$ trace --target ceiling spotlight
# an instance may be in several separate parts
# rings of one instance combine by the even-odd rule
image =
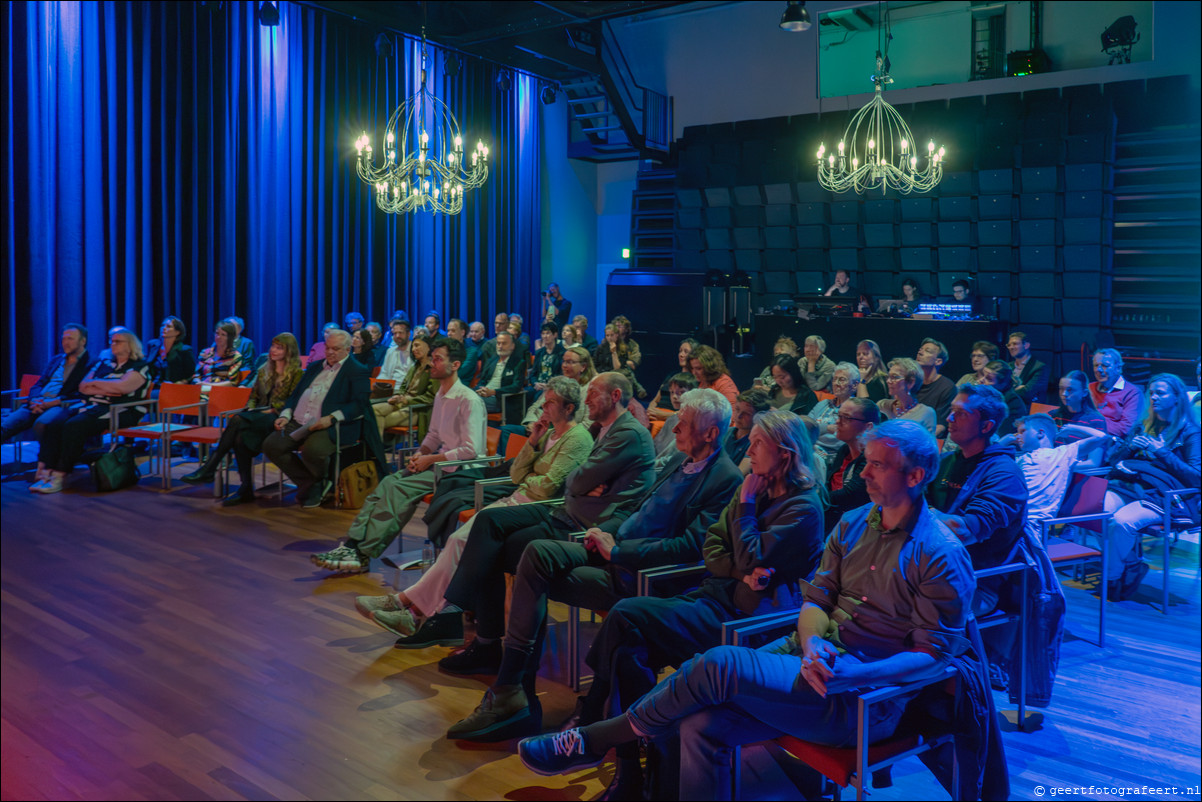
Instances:
[[[545,105],[550,105],[556,103],[557,93],[556,87],[551,85],[544,85],[541,90],[540,95],[541,102]]]
[[[447,53],[444,60],[444,75],[449,78],[455,78],[459,73],[461,65],[461,61],[457,55],[453,53]]]
[[[394,42],[388,33],[382,32],[376,38],[374,44],[377,58],[391,58],[394,53]]]
[[[809,12],[805,7],[806,3],[802,0],[788,0],[786,9],[782,15],[779,26],[783,30],[793,32],[799,32],[807,30],[812,26]]]
[[[510,73],[506,70],[502,70],[497,74],[496,81],[496,87],[499,91],[508,92],[511,87],[512,81]]]
[[[271,0],[264,0],[259,7],[259,20],[261,25],[266,26],[279,26],[280,18],[278,3]]]

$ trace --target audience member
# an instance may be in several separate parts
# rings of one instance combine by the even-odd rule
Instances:
[[[369,329],[365,326],[352,334],[352,344],[351,357],[370,372],[376,365],[375,342]]]
[[[369,570],[370,560],[379,557],[399,535],[412,516],[421,499],[433,490],[435,483],[433,467],[436,463],[476,458],[486,453],[486,416],[482,400],[472,390],[459,382],[457,372],[464,355],[463,345],[454,340],[442,339],[435,343],[430,365],[430,377],[438,383],[429,428],[417,453],[408,459],[405,471],[391,474],[383,478],[367,499],[348,530],[346,540],[332,551],[312,555],[311,560],[320,567],[337,572],[360,573]]]
[[[543,318],[544,322],[554,324],[558,332],[570,324],[572,318],[571,314],[572,302],[563,296],[557,283],[551,282],[543,296],[544,311]]]
[[[399,318],[393,318],[390,322],[391,342],[385,353],[377,379],[383,382],[391,382],[394,389],[402,386],[406,376],[413,364],[410,337],[410,326],[408,322]]]
[[[480,375],[479,385],[476,392],[483,400],[487,412],[501,412],[500,397],[522,392],[526,374],[526,361],[519,355],[515,354],[515,347],[512,335],[507,331],[498,332],[495,342],[495,354],[485,362]]]
[[[1147,394],[1147,412],[1144,421],[1125,437],[1115,437],[1108,461],[1113,468],[1104,509],[1114,512],[1110,544],[1117,559],[1110,559],[1106,594],[1112,600],[1124,600],[1135,594],[1149,569],[1143,560],[1139,531],[1163,518],[1164,490],[1198,488],[1202,474],[1202,435],[1190,409],[1189,395],[1182,381],[1173,374],[1161,373],[1151,379]],[[1173,503],[1173,514],[1190,518],[1195,526],[1199,521],[1199,498],[1194,495]]]
[[[940,342],[931,338],[925,338],[915,360],[921,368],[923,373],[921,386],[915,390],[917,400],[935,411],[936,419],[936,437],[943,437],[946,432],[947,417],[952,399],[956,393],[956,385],[948,378],[940,374],[940,369],[948,360],[947,348]]]
[[[298,344],[293,334],[285,332],[274,337],[266,354],[267,360],[257,372],[251,393],[245,408],[229,418],[222,432],[220,440],[207,459],[197,470],[182,477],[181,481],[190,484],[207,484],[213,482],[221,464],[228,454],[233,453],[240,480],[240,487],[223,499],[222,506],[230,507],[253,501],[255,497],[253,473],[253,460],[262,450],[263,443],[274,429],[273,424],[302,378],[304,372],[300,366]]]
[[[985,368],[989,362],[998,360],[999,350],[996,345],[987,341],[975,341],[972,346],[970,357],[972,372],[966,373],[956,382],[957,386],[967,383],[981,384]]]
[[[933,409],[917,400],[915,391],[922,386],[923,372],[916,361],[906,358],[895,358],[888,363],[888,373],[886,379],[890,392],[890,398],[877,402],[882,418],[887,420],[898,419],[913,420],[926,428],[934,437],[936,433],[936,415]]]
[[[152,383],[189,383],[196,370],[196,357],[191,347],[184,342],[187,335],[186,327],[182,320],[173,316],[168,316],[162,320],[159,338],[151,340],[145,344],[147,362]]]
[[[241,365],[246,368],[256,364],[257,349],[253,341],[243,335],[245,327],[245,321],[240,317],[235,315],[225,318],[228,322],[233,323],[236,331],[233,346],[242,356]]]
[[[542,716],[533,691],[539,661],[538,644],[545,624],[548,598],[596,610],[608,610],[620,600],[634,595],[639,570],[700,560],[704,536],[740,485],[742,476],[721,448],[732,413],[729,403],[717,391],[700,389],[686,393],[675,432],[677,456],[660,474],[639,509],[618,526],[613,520],[588,530],[583,543],[540,540],[528,544],[519,562],[497,679],[473,714],[449,728],[448,739],[492,741],[510,737],[516,728],[539,730]]]
[[[344,328],[350,335],[364,326],[365,318],[361,313],[353,311],[346,314],[344,320]]]
[[[488,340],[484,343],[481,355],[481,363],[487,362],[496,355],[496,337],[503,332],[508,334],[509,315],[504,312],[498,312],[494,318],[494,335],[492,339]]]
[[[562,327],[561,334],[561,343],[565,349],[574,345],[580,344],[578,334],[576,330],[571,324]]]
[[[434,310],[430,310],[426,315],[424,319],[424,326],[425,332],[424,336],[431,340],[436,340],[440,338],[445,337],[447,333],[441,327],[441,318],[438,312]]]
[[[386,429],[398,426],[416,428],[419,437],[423,437],[428,427],[435,393],[439,389],[431,375],[431,347],[428,338],[420,337],[414,339],[408,349],[412,360],[411,365],[401,382],[393,385],[393,391],[388,397],[372,399],[371,408],[379,434],[382,439]]]
[[[676,447],[677,439],[675,433],[675,427],[679,417],[679,412],[683,395],[690,390],[697,388],[697,383],[692,374],[682,372],[673,376],[669,382],[668,398],[673,412],[663,423],[658,433],[653,435],[653,444],[656,458],[655,469],[658,473],[668,462],[672,460],[677,452]]]
[[[597,374],[590,354],[581,346],[577,345],[566,349],[561,359],[560,368],[561,374],[577,382],[582,388],[582,393]],[[506,424],[502,426],[502,444],[498,450],[504,451],[505,429],[528,434],[533,424],[541,415],[543,402],[541,396],[528,407],[519,429]],[[578,422],[587,422],[587,406],[581,403],[577,409]]]
[[[449,602],[477,613],[477,637],[465,651],[448,656],[439,662],[440,667],[454,673],[494,673],[501,660],[501,637],[504,632],[504,572],[514,570],[527,543],[540,539],[565,540],[567,533],[626,519],[634,511],[654,480],[652,443],[649,432],[625,410],[631,394],[630,382],[620,373],[608,372],[599,374],[589,386],[586,397],[595,445],[586,461],[565,479],[564,506],[552,509],[538,504],[478,512],[457,571],[444,595]]]
[[[1001,393],[1007,408],[1007,415],[1005,419],[997,428],[995,435],[1004,436],[1014,433],[1017,422],[1020,418],[1027,414],[1029,406],[1012,388],[1011,383],[1013,375],[1008,364],[999,360],[988,362],[984,370],[981,381],[976,383],[985,386],[992,386]]]
[[[730,376],[721,353],[712,347],[704,345],[699,345],[691,353],[688,360],[689,370],[697,381],[700,388],[711,388],[717,390],[733,404],[737,397],[739,391]]]
[[[829,464],[831,459],[841,444],[836,431],[838,415],[844,402],[856,396],[861,375],[857,367],[847,362],[841,362],[835,365],[831,386],[834,399],[820,399],[807,414],[813,419],[818,429],[818,436],[813,440],[824,465]]]
[[[202,351],[191,379],[192,384],[238,384],[241,379],[240,372],[242,364],[242,355],[233,345],[236,338],[236,326],[227,320],[217,324],[214,334],[214,343]]]
[[[86,441],[91,437],[101,434],[109,428],[113,406],[148,400],[149,394],[149,372],[138,336],[128,329],[118,326],[110,338],[110,358],[96,363],[78,385],[78,392],[83,398],[83,405],[73,405],[63,414],[46,423],[42,432],[37,473],[31,491],[47,495],[62,491],[64,480],[73,470],[83,452]],[[117,411],[117,427],[133,426],[147,411],[147,406],[131,406]]]
[[[328,322],[323,325],[320,337],[310,348],[307,355],[307,364],[311,364],[325,360],[325,342],[324,338],[326,333],[332,330],[338,329],[338,325],[333,322]]]
[[[824,531],[831,531],[843,515],[867,503],[869,498],[865,481],[861,475],[866,464],[861,436],[881,422],[880,410],[870,399],[851,398],[844,401],[839,408],[836,426],[836,437],[841,444],[830,463],[829,479],[827,483],[829,502],[825,515]]]
[[[539,347],[534,353],[534,360],[532,372],[530,378],[530,387],[537,393],[541,393],[552,377],[560,375],[560,368],[565,348],[559,344],[557,337],[559,330],[553,323],[544,323],[541,328],[541,335]]]
[[[727,454],[744,476],[750,473],[751,468],[749,460],[746,456],[750,446],[750,435],[756,418],[759,414],[773,409],[768,392],[761,388],[753,388],[739,394],[736,399],[732,424],[723,447]]]
[[[806,384],[813,392],[828,392],[835,367],[835,362],[825,356],[826,344],[822,337],[815,335],[811,335],[806,337],[803,349],[805,354],[799,363]]]
[[[991,386],[966,384],[958,388],[949,417],[948,437],[960,448],[943,458],[938,475],[927,490],[927,499],[933,508],[941,512],[940,518],[967,547],[974,569],[978,570],[1003,565],[1015,555],[1015,549],[1024,529],[1028,496],[1023,476],[1015,462],[1015,451],[1011,445],[990,443],[1008,413],[1000,392]],[[1016,581],[1012,576],[990,577],[978,583],[973,610],[976,615],[988,613],[997,606],[1001,589],[1008,583]]]
[[[384,358],[391,343],[391,338],[385,338],[383,329],[378,321],[368,321],[363,328],[371,334],[374,356],[373,354],[374,363],[371,367],[382,366]]]
[[[669,373],[648,405],[648,413],[651,420],[665,420],[673,413],[668,404],[669,384],[680,371],[689,372],[689,358],[692,352],[699,344],[695,339],[688,337],[681,341],[678,350],[678,359],[679,371]]]
[[[856,353],[856,360],[861,376],[861,383],[857,391],[857,397],[871,399],[874,403],[884,400],[889,397],[889,392],[886,377],[888,371],[877,343],[872,340],[863,340],[858,343]]]
[[[1089,392],[1098,411],[1107,422],[1107,433],[1125,439],[1136,425],[1142,406],[1142,400],[1139,388],[1126,382],[1123,376],[1123,358],[1116,349],[1099,349],[1093,356],[1093,365],[1096,381],[1089,385]]]
[[[328,474],[329,460],[336,450],[335,439],[328,433],[332,426],[341,425],[340,438],[350,445],[362,436],[369,445],[374,441],[376,453],[382,451],[376,431],[363,423],[370,392],[369,371],[350,357],[352,335],[340,329],[330,329],[325,336],[325,360],[309,365],[274,423],[275,431],[267,436],[263,444],[263,453],[290,478],[297,487],[297,500],[307,508],[317,508],[334,485]]]
[[[530,353],[530,349],[531,343],[529,335],[524,333],[522,329],[523,322],[517,313],[511,313],[509,323],[507,329],[514,339],[515,348],[521,350],[523,356]]]
[[[529,439],[510,466],[508,476],[514,488],[511,494],[492,502],[449,536],[435,563],[414,585],[395,595],[358,597],[355,608],[375,623],[405,640],[404,646],[411,648],[433,645],[433,641],[462,640],[462,615],[457,611],[437,621],[433,620],[447,605],[444,595],[460,563],[471,534],[484,511],[543,501],[560,496],[568,476],[587,460],[595,443],[587,428],[576,424],[576,413],[581,404],[581,388],[576,382],[561,376],[552,379],[547,388],[543,416],[536,422]]]
[[[1057,426],[1061,428],[1061,433],[1056,436],[1055,445],[1062,445],[1081,438],[1081,434],[1065,430],[1066,424],[1075,424],[1079,426],[1103,431],[1107,431],[1107,422],[1098,412],[1090,395],[1088,378],[1083,372],[1074,370],[1069,372],[1059,380],[1059,389],[1060,407],[1050,413]]]
[[[91,357],[87,350],[87,330],[82,324],[68,323],[61,330],[61,353],[52,357],[39,378],[30,389],[24,401],[10,413],[4,415],[0,430],[0,442],[6,442],[12,437],[31,428],[40,440],[46,426],[52,422],[65,420],[72,414],[67,405],[80,397],[78,389],[91,364]]]
[[[447,328],[447,337],[458,341],[465,344],[465,351],[468,337],[468,324],[460,318],[452,318],[448,321]]]
[[[823,294],[828,297],[845,298],[850,303],[857,303],[861,295],[861,291],[856,287],[851,284],[851,277],[849,271],[841,268],[836,271],[834,282]]]
[[[593,354],[594,362],[600,370],[619,372],[630,381],[636,397],[646,397],[646,391],[638,381],[634,373],[641,359],[641,353],[638,346],[634,341],[623,338],[622,333],[624,328],[622,322],[616,319],[605,327],[605,339],[596,349]],[[629,327],[629,321],[624,324]]]
[[[891,422],[868,435],[866,476],[874,507],[865,506],[844,518],[828,542],[813,582],[804,586],[805,599],[796,635],[785,652],[722,646],[695,656],[622,715],[592,725],[522,740],[518,752],[526,766],[539,774],[553,774],[598,765],[611,747],[622,755],[637,738],[680,738],[679,799],[723,799],[730,793],[731,747],[787,735],[834,746],[846,746],[856,733],[858,689],[930,679],[967,650],[966,629],[974,579],[966,551],[928,511],[921,493],[937,467],[936,443],[918,426],[909,422]],[[873,726],[876,737],[887,738],[899,723],[904,705],[886,706]],[[993,720],[988,692],[975,697],[984,718]],[[991,781],[984,795],[1005,795]],[[898,566],[897,571],[875,572],[878,565]]]
[[[796,343],[792,338],[782,335],[773,346],[773,357],[785,354],[792,356],[796,360],[800,359],[800,354]],[[753,386],[765,388],[770,394],[775,388],[775,383],[771,373],[772,366],[771,361],[753,382]]]
[[[486,330],[484,324],[480,321],[473,321],[468,328],[468,335],[464,342],[465,350],[465,360],[459,371],[459,378],[466,385],[471,385],[483,360],[484,347],[486,342]]]
[[[1007,348],[1011,356],[1013,377],[1013,391],[1028,405],[1033,402],[1042,402],[1048,383],[1050,372],[1048,366],[1033,357],[1030,344],[1025,333],[1017,331],[1011,333],[1007,341]]]
[[[672,598],[639,597],[619,600],[606,617],[588,653],[586,662],[594,671],[593,683],[576,712],[581,724],[590,724],[627,708],[655,686],[657,672],[666,666],[678,666],[699,652],[719,644],[723,622],[768,611],[782,604],[791,604],[800,580],[811,578],[823,550],[822,507],[812,473],[812,449],[799,416],[775,409],[759,417],[754,424],[750,452],[752,471],[706,536],[702,550],[709,575],[698,590]],[[639,771],[638,750],[628,743],[618,751],[619,771],[614,783],[636,784]]]
[[[1071,424],[1071,428],[1078,430],[1080,438],[1063,445],[1055,445],[1058,433],[1055,421],[1047,414],[1032,414],[1019,418],[1014,438],[1019,450],[1017,464],[1023,475],[1028,493],[1028,500],[1025,524],[1027,533],[1034,543],[1041,542],[1041,522],[1058,515],[1076,463],[1087,458],[1110,439],[1103,430],[1091,430]]]
[[[818,400],[816,395],[805,382],[799,362],[790,356],[783,355],[774,358],[770,367],[775,389],[771,402],[774,408],[787,410],[804,416],[817,404]]]
[[[591,356],[598,346],[597,340],[588,333],[589,322],[586,316],[577,313],[572,319],[572,325],[576,329],[578,342],[589,350]]]
[[[967,279],[957,279],[953,284],[952,302],[956,304],[966,304],[971,306],[971,315],[977,315],[982,314],[983,310],[981,306],[980,299],[972,289],[971,285]]]

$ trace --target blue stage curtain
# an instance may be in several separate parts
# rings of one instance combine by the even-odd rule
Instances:
[[[450,107],[463,129],[467,151],[480,139],[491,149],[490,177],[484,187],[469,193],[461,215],[388,215],[375,208],[373,191],[356,175],[354,139],[366,131],[379,155],[387,116],[420,83],[421,43],[402,39],[377,56],[376,31],[334,15],[282,1],[278,27],[260,26],[252,2],[15,2],[0,11],[4,74],[3,99],[5,331],[2,372],[5,386],[15,386],[17,372],[38,372],[57,348],[59,325],[72,320],[89,326],[93,354],[101,350],[107,328],[124,324],[144,337],[155,336],[160,318],[173,313],[186,321],[194,348],[209,344],[215,322],[230,313],[247,318],[247,334],[263,348],[274,333],[292,330],[307,348],[324,323],[355,309],[382,322],[397,307],[419,321],[426,311],[486,321],[498,310],[536,312],[540,274],[540,193],[537,84],[518,76],[507,93],[495,89],[496,68],[466,59],[455,77],[444,74],[444,52],[427,44],[427,82]]]

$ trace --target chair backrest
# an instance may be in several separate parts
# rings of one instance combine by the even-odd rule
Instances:
[[[1057,405],[1045,404],[1036,402],[1032,402],[1030,406],[1030,410],[1029,414],[1050,414],[1059,408]]]
[[[302,370],[306,368],[309,362],[309,358],[308,354],[304,354],[299,356],[300,368],[301,366]]]
[[[505,459],[507,460],[515,458],[524,446],[529,440],[528,436],[514,433],[511,433],[508,438],[506,446]]]
[[[371,369],[370,375],[373,380],[379,374],[381,370],[381,366],[376,366]]]
[[[175,409],[171,414],[193,416],[199,417],[202,413],[201,406],[201,385],[193,384],[165,383],[160,386],[158,401],[158,410],[170,409],[186,405],[191,405],[184,409]]]
[[[225,385],[219,385],[211,388],[209,398],[209,413],[211,417],[227,411],[242,409],[249,400],[252,389],[248,387]]]
[[[1073,473],[1057,516],[1065,517],[1097,513],[1102,511],[1108,483],[1104,477]],[[1097,532],[1102,532],[1103,521],[1086,521],[1076,525]]]
[[[486,431],[487,456],[496,456],[499,445],[499,441],[501,432],[499,428],[489,426]]]
[[[22,374],[19,384],[19,396],[28,396],[30,390],[37,382],[40,378],[40,374]]]
[[[824,391],[815,391],[815,395],[819,401],[825,400],[832,401],[837,397],[832,393]]]

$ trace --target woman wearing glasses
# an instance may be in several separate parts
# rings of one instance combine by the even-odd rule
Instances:
[[[808,413],[815,421],[818,427],[819,435],[814,443],[828,464],[840,447],[841,443],[837,437],[836,426],[838,416],[843,403],[856,395],[860,383],[861,375],[857,367],[847,362],[840,362],[835,367],[830,387],[835,399],[821,399]]]
[[[886,381],[890,394],[890,398],[877,402],[882,418],[886,420],[897,419],[913,420],[926,428],[935,437],[936,417],[934,409],[919,402],[914,395],[922,386],[923,372],[915,360],[908,358],[895,358],[888,363],[888,370]]]

